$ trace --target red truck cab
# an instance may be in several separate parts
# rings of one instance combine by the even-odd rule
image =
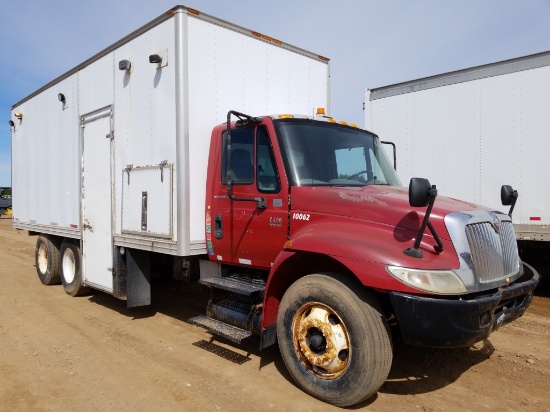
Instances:
[[[260,335],[262,349],[278,341],[283,358],[293,378],[310,394],[339,406],[353,405],[373,395],[385,381],[390,369],[392,356],[390,326],[397,328],[407,343],[437,347],[467,346],[485,338],[498,327],[524,314],[539,278],[535,270],[520,261],[510,217],[503,213],[449,198],[436,198],[435,186],[404,189],[376,134],[324,117],[286,115],[253,117],[230,111],[227,124],[218,125],[212,133],[208,167],[205,219],[208,258],[221,269],[215,276],[203,276],[200,281],[213,289],[206,316],[192,321],[238,343],[251,334]],[[428,208],[411,206],[418,191],[432,200]],[[238,117],[237,122],[229,122],[231,115]]]

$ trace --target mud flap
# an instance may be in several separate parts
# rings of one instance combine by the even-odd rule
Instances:
[[[127,308],[149,305],[151,304],[150,269],[150,253],[146,251],[142,251],[133,249],[126,249],[126,261],[127,283]]]

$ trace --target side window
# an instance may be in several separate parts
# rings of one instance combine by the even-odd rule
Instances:
[[[254,146],[254,128],[247,128],[243,129],[236,129],[231,131],[231,164],[232,182],[235,184],[251,184],[254,180],[254,168],[253,164]],[[227,184],[227,132],[224,132],[223,137],[222,164],[222,183]]]
[[[280,181],[278,176],[274,154],[271,146],[266,127],[261,125],[257,130],[256,162],[257,183],[257,187],[260,192],[264,192],[275,193],[280,191]]]

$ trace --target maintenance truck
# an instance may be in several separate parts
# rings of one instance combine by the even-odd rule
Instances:
[[[386,379],[392,363],[392,327],[409,343],[438,347],[466,346],[487,337],[494,329],[521,316],[531,301],[539,274],[519,259],[510,217],[505,213],[451,199],[436,199],[437,189],[424,178],[411,179],[408,190],[402,186],[377,136],[356,126],[329,117],[329,59],[183,6],[179,5],[12,106],[13,193],[13,226],[37,236],[35,259],[38,276],[45,285],[61,284],[72,297],[96,289],[126,300],[129,307],[151,304],[152,272],[162,270],[204,285],[212,292],[206,310],[188,321],[237,344],[255,334],[261,350],[277,343],[290,374],[306,392],[338,407],[356,404],[374,395]],[[507,185],[503,190],[505,204],[513,203],[514,191]]]

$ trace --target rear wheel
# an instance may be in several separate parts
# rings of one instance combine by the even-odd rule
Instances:
[[[354,405],[374,395],[387,378],[391,366],[392,350],[390,337],[386,321],[377,303],[366,291],[362,290],[357,294],[352,291],[353,287],[337,274],[313,274],[300,279],[289,288],[281,301],[277,324],[277,334],[282,357],[291,375],[300,386],[315,397],[327,402],[341,407]]]
[[[40,281],[45,285],[52,285],[60,283],[59,270],[60,248],[58,239],[48,237],[45,235],[38,236],[35,248],[35,264]]]
[[[61,246],[61,280],[66,293],[72,296],[80,296],[89,292],[89,288],[83,285],[83,281],[81,269],[81,256],[79,248],[72,240],[65,239]]]

